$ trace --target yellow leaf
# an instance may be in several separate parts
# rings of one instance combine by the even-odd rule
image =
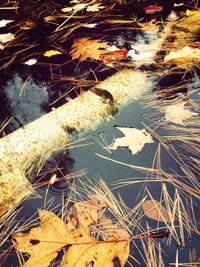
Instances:
[[[71,48],[70,54],[72,57],[72,59],[75,59],[79,58],[81,62],[89,58],[97,60],[100,60],[100,56],[108,52],[108,50],[107,50],[109,46],[105,43],[99,41],[101,40],[95,39],[97,40],[92,40],[88,38],[78,38],[80,39],[75,39],[74,43]]]
[[[141,23],[137,22],[137,23],[142,29],[143,30],[146,32],[152,33],[153,32],[157,32],[159,30],[158,21],[157,23],[156,19],[152,19],[151,21],[145,23]]]
[[[47,57],[50,57],[56,55],[63,54],[59,51],[55,50],[49,50],[47,51],[46,51],[43,55]]]
[[[193,16],[198,16],[199,18],[200,14],[200,9],[194,11],[188,10],[187,9],[186,14],[188,17]]]
[[[200,60],[200,49],[198,48],[194,48],[189,46],[185,46],[179,50],[175,51],[171,51],[168,55],[165,56],[164,61],[174,63],[181,67],[186,68],[193,64],[195,64],[199,62]]]
[[[51,16],[44,17],[44,20],[45,22],[54,21],[57,19],[57,16],[49,15]]]
[[[89,201],[75,203],[73,211],[70,212],[67,217],[67,224],[66,224],[52,212],[41,210],[39,213],[41,223],[40,227],[32,228],[28,234],[17,233],[12,236],[15,241],[15,248],[21,252],[28,253],[30,256],[24,267],[32,267],[36,266],[45,267],[49,266],[52,260],[56,258],[60,250],[64,247],[69,246],[66,251],[61,263],[60,267],[86,267],[92,261],[94,267],[104,267],[102,266],[114,267],[114,261],[117,257],[121,265],[123,267],[129,255],[129,248],[130,238],[127,231],[113,224],[112,221],[103,215],[101,220],[98,210],[102,209],[102,203],[93,198]],[[103,240],[96,239],[89,227],[99,228],[99,222],[107,233]]]
[[[169,216],[168,213],[167,209],[163,206],[162,206],[160,202],[156,200],[148,200],[143,203],[143,210],[146,216],[154,220],[164,222],[169,222],[171,221]]]

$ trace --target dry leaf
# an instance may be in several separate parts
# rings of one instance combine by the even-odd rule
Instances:
[[[54,21],[57,19],[57,16],[55,16],[49,15],[51,16],[44,17],[44,20],[45,22]]]
[[[0,34],[0,43],[2,43],[3,44],[13,40],[15,37],[15,35],[11,33],[3,33],[5,34]]]
[[[137,23],[142,29],[143,30],[147,33],[154,33],[158,31],[159,30],[158,21],[157,23],[156,19],[152,19],[151,21],[145,23],[141,23],[137,22]]]
[[[37,63],[37,59],[33,58],[31,59],[27,60],[29,61],[24,62],[25,65],[31,66]]]
[[[100,2],[99,4],[95,4],[87,7],[86,11],[91,12],[96,12],[100,11],[100,10],[105,8],[105,6],[101,6]]]
[[[14,21],[15,20],[9,20],[3,19],[1,20],[0,21],[0,28],[2,28],[6,26],[8,24]]]
[[[160,202],[156,200],[148,200],[143,203],[143,210],[146,216],[154,220],[164,222],[169,222],[171,221],[168,214],[167,209],[163,206],[162,206]]]
[[[89,28],[94,28],[99,24],[97,23],[90,23],[88,24],[81,25],[84,27]]]
[[[87,6],[87,4],[81,3],[79,4],[77,4],[71,7],[62,8],[61,11],[65,13],[67,12],[78,11],[85,9]]]
[[[198,114],[189,110],[190,109],[185,108],[185,106],[186,102],[180,102],[166,107],[165,114],[165,118],[166,120],[176,124],[185,125],[189,124],[191,119],[195,116],[199,115]]]
[[[122,59],[126,59],[127,57],[128,50],[125,47],[123,48],[122,49],[107,53],[101,55],[100,58],[103,62],[105,64],[107,64],[114,60]]]
[[[126,147],[130,150],[133,155],[137,154],[142,150],[146,143],[153,143],[153,141],[152,137],[145,129],[139,130],[135,128],[121,127],[115,127],[118,129],[124,134],[124,137],[119,138],[115,139],[114,143],[107,148],[114,150],[115,150],[119,147]]]
[[[20,27],[20,29],[24,30],[28,30],[34,28],[36,25],[36,23],[31,20],[27,20],[23,22],[19,25]]]
[[[43,55],[47,57],[50,57],[56,55],[63,54],[59,51],[55,50],[49,50],[47,51],[46,51]]]
[[[57,175],[55,173],[51,178],[49,182],[50,182],[51,185],[55,183],[57,179]]]
[[[67,8],[62,8],[61,11],[64,12],[64,13],[73,11],[73,7],[65,7]]]
[[[188,46],[184,46],[184,47],[177,51],[171,51],[166,57],[165,55],[164,61],[167,62],[171,62],[176,64],[182,67],[186,67],[186,69],[189,65],[194,64],[200,61],[200,49],[198,48],[193,48]]]
[[[126,230],[112,224],[112,222],[108,219],[104,219],[104,221],[111,224],[111,230],[107,229],[107,235],[105,241],[98,241],[90,232],[90,226],[99,225],[99,215],[98,211],[101,207],[102,203],[93,206],[91,200],[89,201],[74,203],[75,211],[67,216],[67,224],[66,224],[52,212],[41,210],[39,212],[41,223],[40,227],[32,228],[28,234],[17,233],[12,236],[16,241],[15,246],[18,251],[30,254],[30,257],[23,267],[30,267],[37,266],[44,267],[49,266],[52,260],[56,258],[60,250],[64,247],[68,247],[62,260],[61,267],[83,267],[88,266],[93,261],[93,266],[104,267],[102,266],[114,267],[114,259],[118,258],[121,266],[123,267],[129,255],[129,246],[130,238]]]
[[[81,62],[87,59],[87,58],[91,58],[96,60],[100,60],[101,55],[105,53],[107,53],[107,49],[109,46],[105,43],[100,42],[100,40],[92,40],[88,38],[78,38],[80,39],[75,39],[74,43],[71,48],[70,54],[72,57],[72,59],[76,59],[79,58]]]
[[[192,11],[191,10],[187,10],[186,12],[186,16],[190,17],[193,16],[198,16],[199,18],[200,14],[200,9]]]

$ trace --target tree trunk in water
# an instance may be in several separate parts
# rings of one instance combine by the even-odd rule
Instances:
[[[104,120],[112,116],[120,108],[134,99],[142,95],[145,91],[150,90],[153,86],[153,79],[148,77],[146,73],[141,72],[128,69],[124,69],[91,89],[83,95],[71,100],[62,106],[8,135],[0,139],[0,217],[11,211],[28,195],[32,192],[32,187],[26,177],[26,173],[36,166],[39,162],[44,162],[48,156],[62,147],[67,145],[74,136],[74,133],[79,134],[95,128]]]

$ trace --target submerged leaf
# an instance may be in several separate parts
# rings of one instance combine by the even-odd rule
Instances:
[[[162,206],[160,202],[156,200],[148,200],[143,203],[143,210],[146,216],[154,220],[164,222],[169,222],[171,221],[168,214],[167,209],[163,206]]]
[[[13,237],[16,241],[15,246],[18,251],[28,253],[30,257],[24,266],[27,267],[37,266],[44,267],[49,266],[52,260],[56,258],[60,250],[65,246],[69,246],[65,253],[62,260],[61,267],[70,266],[84,267],[93,261],[93,266],[103,267],[104,266],[114,266],[115,259],[118,258],[121,267],[124,265],[129,255],[129,247],[130,239],[127,231],[115,225],[113,225],[111,220],[106,217],[104,219],[101,223],[108,224],[109,221],[110,228],[107,231],[106,238],[102,241],[97,240],[91,235],[89,227],[92,225],[98,225],[100,220],[99,214],[98,210],[102,209],[102,203],[92,199],[92,200],[74,203],[75,210],[67,215],[67,224],[66,224],[52,212],[42,210],[39,212],[41,223],[40,227],[32,228],[29,234],[18,233],[13,235]]]
[[[130,150],[133,155],[137,154],[142,150],[146,143],[153,143],[153,140],[151,135],[144,129],[140,130],[135,128],[121,127],[115,127],[118,129],[124,134],[124,137],[119,138],[115,139],[114,143],[107,148],[114,150],[115,150],[119,147],[126,147]]]

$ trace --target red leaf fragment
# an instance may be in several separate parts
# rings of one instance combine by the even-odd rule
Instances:
[[[159,12],[160,12],[164,9],[163,8],[162,6],[155,5],[151,5],[146,7],[145,6],[144,10],[146,14],[153,14]]]
[[[128,50],[124,47],[122,49],[115,51],[107,53],[101,55],[100,57],[104,64],[108,64],[111,61],[118,59],[126,59],[127,57]]]

